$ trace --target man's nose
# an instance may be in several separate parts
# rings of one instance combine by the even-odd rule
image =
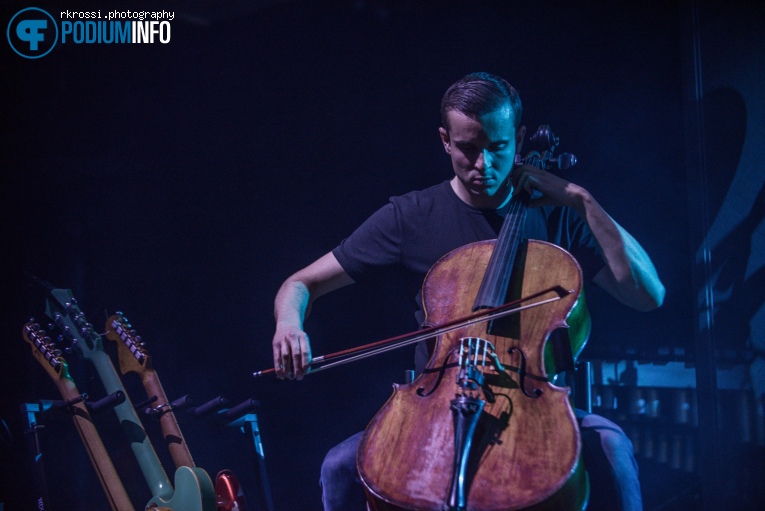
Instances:
[[[491,156],[487,150],[481,150],[478,155],[475,165],[477,169],[482,170],[491,165]]]

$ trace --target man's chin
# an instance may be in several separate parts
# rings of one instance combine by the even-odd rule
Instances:
[[[481,186],[479,187],[474,187],[470,189],[472,195],[476,197],[482,197],[480,198],[490,199],[496,196],[498,192],[498,186]]]

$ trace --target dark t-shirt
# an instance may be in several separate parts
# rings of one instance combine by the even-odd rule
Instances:
[[[336,248],[332,251],[344,270],[356,282],[403,280],[408,296],[412,296],[417,322],[422,324],[421,287],[428,270],[443,256],[454,249],[473,242],[497,238],[507,209],[497,210],[480,210],[465,204],[454,192],[448,180],[427,189],[391,198],[389,203],[378,210]],[[564,248],[576,258],[582,269],[585,280],[590,280],[603,265],[599,247],[587,225],[573,209],[566,207],[529,208],[523,231],[523,238],[548,241]]]

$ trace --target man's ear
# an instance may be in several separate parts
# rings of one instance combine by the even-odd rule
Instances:
[[[525,125],[520,125],[516,131],[516,154],[521,154],[522,147],[525,137],[526,129]]]
[[[439,129],[439,134],[443,144],[445,152],[448,154],[451,154],[451,151],[449,134],[445,128],[441,127]]]

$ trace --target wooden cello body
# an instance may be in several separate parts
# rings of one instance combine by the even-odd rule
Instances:
[[[586,477],[579,463],[580,437],[567,390],[548,383],[543,363],[545,342],[552,330],[566,326],[566,318],[577,303],[581,290],[581,271],[572,256],[553,244],[531,240],[522,254],[523,271],[511,285],[525,296],[542,292],[541,299],[553,296],[558,285],[572,292],[555,302],[520,312],[513,327],[518,333],[513,338],[488,334],[486,323],[448,334],[437,339],[435,349],[425,372],[411,384],[394,385],[394,393],[366,428],[358,453],[358,469],[370,497],[370,507],[378,511],[398,509],[442,511],[449,508],[448,501],[452,484],[455,449],[454,416],[449,404],[457,391],[459,338],[484,338],[492,343],[505,371],[501,373],[486,365],[486,384],[494,395],[493,403],[486,403],[478,419],[465,474],[467,510],[582,509],[586,496]],[[438,324],[445,318],[462,317],[469,313],[494,246],[493,240],[471,244],[447,254],[428,272],[423,289],[427,321]],[[533,388],[543,391],[535,397]]]
[[[357,468],[367,491],[369,507],[374,511],[401,510],[451,511],[584,510],[588,496],[587,476],[580,462],[581,440],[567,389],[555,386],[547,379],[553,357],[546,353],[546,342],[554,330],[568,327],[567,319],[581,318],[587,324],[578,331],[585,334],[571,350],[580,351],[589,332],[589,317],[583,312],[582,273],[577,261],[565,250],[553,244],[537,240],[520,241],[526,210],[526,199],[514,199],[498,239],[473,243],[459,248],[442,257],[427,274],[422,291],[425,326],[442,324],[480,309],[520,300],[518,313],[503,319],[481,322],[437,336],[427,369],[412,384],[394,385],[394,393],[366,428],[357,453]],[[547,126],[542,126],[537,135],[558,143]]]

